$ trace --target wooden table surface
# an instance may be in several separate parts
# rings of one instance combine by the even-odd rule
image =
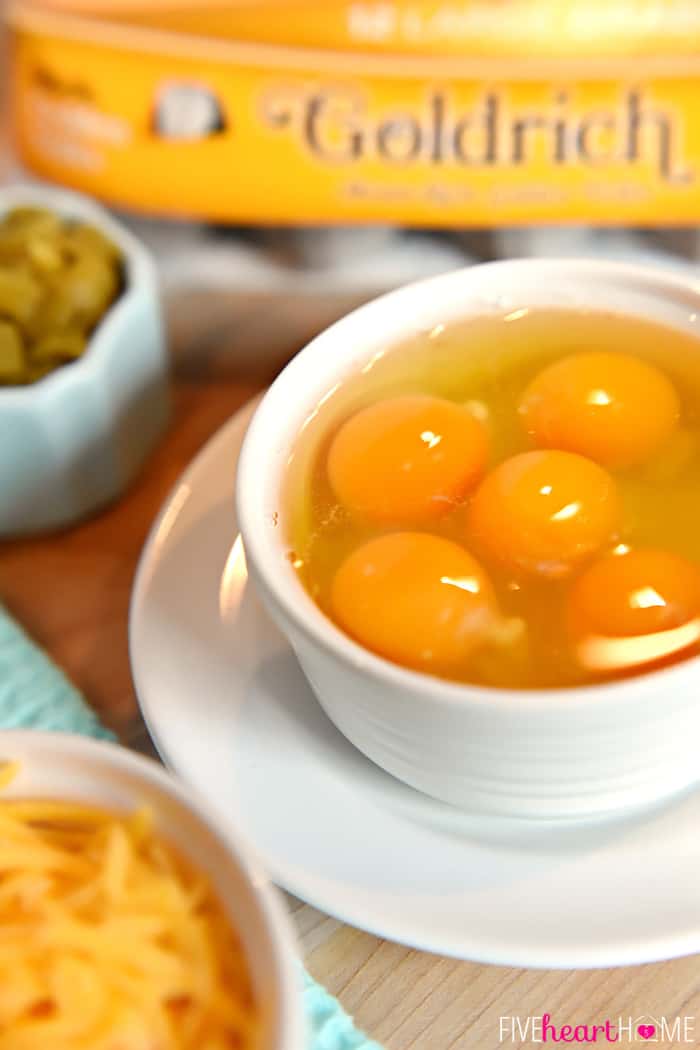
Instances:
[[[700,956],[651,966],[580,972],[520,970],[464,963],[413,951],[348,927],[289,897],[308,969],[335,994],[360,1025],[390,1050],[486,1050],[535,1045],[508,1029],[502,1040],[500,1017],[518,1017],[524,1026],[528,1017],[550,1013],[557,1024],[591,1024],[619,1017],[687,1017],[688,1044],[700,1046]],[[60,535],[0,545],[0,598],[28,631],[67,672],[126,744],[149,751],[148,737],[140,719],[130,675],[127,650],[127,614],[131,584],[139,553],[154,517],[174,481],[202,444],[225,420],[259,390],[263,378],[245,380],[221,368],[203,378],[196,368],[182,368],[175,387],[175,416],[168,435],[133,488],[117,505],[90,521]],[[655,1046],[684,1045],[670,1040],[659,1040]]]

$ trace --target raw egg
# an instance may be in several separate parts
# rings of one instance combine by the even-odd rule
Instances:
[[[556,577],[565,575],[583,560],[598,550],[614,536],[619,521],[619,501],[614,481],[602,467],[579,455],[558,450],[521,453],[504,461],[486,477],[473,497],[468,519],[470,534],[487,554],[510,570]]]
[[[485,641],[498,619],[496,600],[490,583],[482,567],[468,551],[450,540],[420,532],[396,532],[372,539],[358,548],[341,565],[332,582],[331,603],[337,623],[361,644],[392,661],[426,671],[447,672],[457,666]]]
[[[672,434],[680,419],[680,404],[678,394],[669,379],[656,366],[625,353],[591,352],[564,357],[544,369],[527,388],[520,402],[519,411],[527,432],[539,446],[578,452],[612,469],[641,464],[660,448]]]
[[[700,654],[700,611],[693,613],[700,552],[700,334],[631,315],[592,309],[545,309],[534,306],[505,314],[492,310],[413,332],[406,340],[381,346],[370,360],[321,399],[298,436],[285,473],[281,520],[292,566],[310,597],[329,619],[366,648],[406,666],[456,681],[491,688],[570,688],[636,674],[664,663]],[[640,557],[663,564],[659,575],[635,569]],[[608,554],[614,550],[617,559],[632,549],[634,560],[609,568]],[[454,589],[456,579],[477,581],[479,592]],[[695,565],[681,569],[673,552],[681,553]],[[449,548],[462,568],[442,560]]]
[[[614,670],[662,659],[700,640],[700,567],[687,559],[666,551],[650,549],[636,549],[620,555],[612,554],[601,559],[586,569],[573,585],[568,600],[568,626],[575,643],[579,660],[590,670]]]
[[[328,453],[327,468],[331,485],[339,502],[359,516],[378,523],[419,523],[440,517],[462,499],[482,475],[487,458],[488,440],[485,425],[464,406],[441,398],[425,395],[404,395],[380,401],[358,412],[342,425],[333,439]]]

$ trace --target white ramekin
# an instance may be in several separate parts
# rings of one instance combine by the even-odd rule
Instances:
[[[92,224],[120,248],[124,259],[125,288],[93,332],[84,356],[27,386],[0,388],[0,538],[64,527],[107,505],[130,484],[163,432],[169,417],[168,363],[155,264],[146,248],[98,204],[79,194],[43,185],[0,186],[0,216],[17,206],[41,206],[68,218]]]
[[[379,766],[420,791],[471,812],[542,818],[581,817],[647,804],[700,781],[697,741],[700,736],[700,663],[695,659],[617,683],[567,689],[519,691],[455,684],[397,666],[365,650],[334,626],[306,593],[288,560],[281,492],[287,458],[304,421],[338,382],[367,363],[377,352],[420,331],[474,315],[541,306],[611,310],[699,332],[700,284],[646,268],[597,261],[556,259],[501,262],[455,272],[400,289],[357,310],[317,337],[281,373],[259,406],[245,440],[238,469],[237,510],[251,576],[272,617],[287,636],[323,708],[344,735]]]
[[[137,806],[148,805],[155,815],[157,830],[210,879],[229,918],[241,937],[257,997],[261,1005],[263,1026],[260,1050],[305,1050],[305,1026],[302,1009],[301,975],[295,961],[295,944],[288,919],[274,889],[250,857],[239,836],[217,818],[207,804],[171,777],[155,762],[119,746],[69,734],[21,731],[0,731],[0,761],[19,761],[19,774],[0,797],[51,798],[88,802],[117,811],[131,811]]]

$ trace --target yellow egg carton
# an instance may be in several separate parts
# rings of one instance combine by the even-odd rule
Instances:
[[[606,225],[692,225],[700,219],[700,5],[697,0],[272,0],[210,0],[202,8],[184,0],[15,0],[8,11],[14,42],[14,122],[18,152],[29,170],[123,206],[146,213],[221,222],[291,224],[385,222],[430,226],[492,226],[572,222]]]

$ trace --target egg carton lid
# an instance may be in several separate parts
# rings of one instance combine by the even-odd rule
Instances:
[[[487,59],[527,56],[536,60],[605,56],[640,58],[663,55],[695,55],[700,32],[700,11],[696,0],[470,0],[468,4],[457,0],[402,0],[365,4],[350,0],[255,0],[120,0],[12,0],[10,7],[16,18],[51,16],[65,20],[86,19],[98,25],[129,26],[133,32],[157,37],[169,34],[194,40],[241,43],[385,55],[468,55]]]

